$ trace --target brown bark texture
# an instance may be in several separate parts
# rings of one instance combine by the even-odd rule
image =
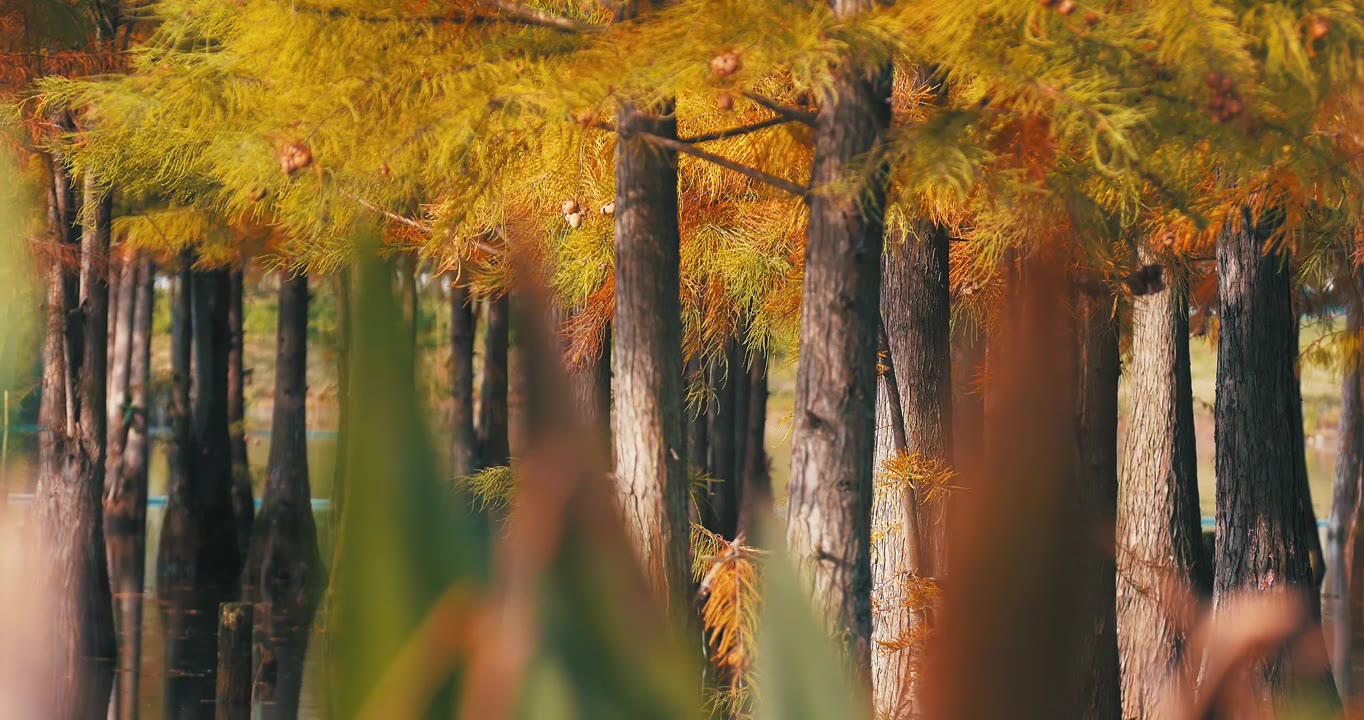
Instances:
[[[830,633],[842,643],[859,677],[869,683],[871,620],[870,528],[872,497],[872,453],[875,433],[876,365],[885,187],[882,175],[863,166],[889,125],[890,68],[863,66],[849,55],[831,82],[816,118],[803,293],[787,531],[787,543],[800,566],[813,603]],[[846,17],[871,8],[871,0],[835,0],[834,13]],[[859,178],[864,184],[851,190],[847,183]]]
[[[287,720],[297,716],[309,635],[323,578],[315,522],[311,508],[306,425],[307,381],[308,282],[305,275],[282,277],[279,292],[279,316],[271,448],[261,506],[243,576],[243,598],[256,605],[255,644],[263,661],[255,672],[252,695],[256,718]]]
[[[1131,316],[1131,358],[1127,370],[1131,402],[1124,439],[1118,489],[1116,558],[1118,562],[1117,601],[1119,651],[1122,670],[1121,696],[1125,718],[1163,717],[1174,709],[1161,707],[1170,683],[1177,681],[1196,659],[1186,656],[1187,624],[1181,620],[1211,575],[1202,547],[1189,345],[1189,311],[1185,289],[1174,282],[1167,268],[1165,290],[1133,298]]]
[[[76,216],[77,193],[59,157],[54,159],[49,199],[53,236],[63,250],[48,268],[47,315],[40,411],[39,465],[35,498],[38,539],[44,552],[50,645],[34,650],[45,653],[48,664],[47,717],[76,720],[104,715],[110,699],[117,651],[105,546],[101,500],[106,458],[108,289],[105,277],[113,200],[87,175],[82,195],[83,208],[79,225]],[[63,260],[79,257],[79,269],[75,273]]]
[[[766,430],[769,387],[768,382],[768,358],[766,353],[756,353],[751,357],[746,380],[749,384],[747,414],[744,425],[746,437],[744,446],[738,532],[743,534],[749,543],[758,541],[759,522],[772,516],[774,499],[771,481],[771,464],[766,448]]]
[[[682,377],[677,154],[652,146],[635,135],[642,132],[675,139],[676,123],[671,107],[639,108],[626,104],[620,108],[616,154],[615,241],[616,245],[615,322],[612,339],[613,429],[616,488],[632,543],[653,592],[681,626],[690,609],[688,458],[684,433]]]
[[[228,418],[231,447],[232,505],[237,522],[237,535],[239,550],[244,556],[250,544],[255,508],[246,439],[244,389],[246,374],[244,365],[243,296],[243,271],[239,268],[231,271],[227,317],[229,342],[227,388]]]
[[[1308,494],[1296,362],[1298,324],[1292,307],[1291,272],[1287,255],[1277,247],[1265,248],[1274,220],[1270,210],[1257,223],[1247,209],[1218,236],[1216,251],[1219,299],[1218,357],[1215,420],[1217,494],[1214,594],[1218,605],[1235,592],[1286,588],[1315,595],[1311,555],[1317,546],[1316,529],[1304,507]],[[1273,657],[1257,668],[1259,690],[1266,701],[1287,679],[1282,657]],[[1332,684],[1328,672],[1321,680]]]

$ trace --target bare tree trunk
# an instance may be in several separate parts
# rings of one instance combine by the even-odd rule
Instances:
[[[106,456],[108,288],[105,278],[113,198],[100,190],[90,175],[84,181],[82,225],[76,223],[74,189],[59,157],[53,161],[53,185],[50,191],[52,227],[62,253],[49,268],[47,335],[44,344],[44,368],[38,479],[36,493],[37,528],[47,560],[52,645],[45,649],[52,657],[47,717],[76,720],[104,717],[110,700],[117,651],[105,547],[101,501]],[[79,274],[69,272],[68,254],[79,257]]]
[[[713,362],[708,369],[709,380],[708,384],[714,396],[709,404],[706,417],[707,461],[706,467],[713,482],[709,486],[700,520],[703,526],[720,536],[732,539],[737,528],[739,494],[738,489],[737,461],[739,433],[746,423],[738,419],[742,411],[736,391],[739,386],[736,375],[740,370],[736,348],[739,342],[731,337],[726,343],[724,357]]]
[[[1077,349],[1076,435],[1079,448],[1079,487],[1084,505],[1076,519],[1084,532],[1071,557],[1085,575],[1077,591],[1089,594],[1076,660],[1080,681],[1074,709],[1077,717],[1117,720],[1122,717],[1120,675],[1115,602],[1116,578],[1114,548],[1118,476],[1118,390],[1120,361],[1115,299],[1111,292],[1094,292],[1076,287],[1075,294]]]
[[[451,381],[452,417],[451,460],[452,473],[456,478],[467,475],[476,469],[478,446],[474,420],[474,352],[477,314],[475,305],[466,286],[461,284],[453,284],[450,293],[451,315]]]
[[[878,438],[886,434],[880,427],[897,422],[904,447],[892,447],[887,458],[904,451],[923,467],[947,471],[951,462],[952,404],[948,235],[942,228],[924,224],[918,237],[909,237],[888,247],[882,262],[882,292],[879,311],[885,327],[890,361],[877,396],[888,383],[897,394],[877,403]],[[872,681],[877,714],[889,718],[907,717],[915,712],[912,656],[923,649],[915,640],[915,625],[924,616],[910,608],[910,591],[918,578],[934,578],[943,549],[943,526],[937,522],[941,508],[927,507],[914,486],[903,480],[877,482],[872,519],[874,530],[872,604],[878,611],[873,617]]]
[[[646,110],[626,104],[620,108],[616,154],[615,238],[616,248],[615,321],[612,362],[615,408],[613,423],[616,486],[633,544],[653,591],[681,626],[690,612],[688,459],[684,431],[682,382],[677,158],[674,153],[654,147],[635,136],[639,131],[675,139],[677,125],[671,104]]]
[[[877,338],[885,185],[881,173],[864,168],[859,162],[876,147],[889,124],[890,68],[861,66],[850,53],[822,99],[816,122],[805,267],[788,517],[787,541],[809,584],[813,603],[825,620],[829,632],[843,643],[858,675],[869,684],[871,616],[870,524],[871,520]],[[832,0],[835,15],[848,16],[872,8],[872,0]],[[866,184],[854,193],[841,186],[855,179]]]
[[[611,334],[609,328],[605,332],[604,344],[596,356],[587,367],[573,373],[578,402],[582,408],[582,417],[592,436],[601,440],[601,451],[608,460],[611,446],[610,438],[611,414]]]
[[[686,426],[688,457],[688,467],[691,474],[710,474],[709,447],[709,407],[712,401],[710,394],[710,378],[703,361],[699,356],[695,356],[686,362],[684,395],[691,395],[692,388],[699,388],[703,390],[701,402],[694,408],[688,407],[684,409]],[[706,498],[698,498],[698,504],[704,506]]]
[[[479,414],[477,427],[479,442],[479,463],[483,467],[506,465],[509,460],[509,365],[510,302],[507,294],[488,299],[483,351],[483,370],[480,386]]]
[[[1168,685],[1193,658],[1186,657],[1185,623],[1179,621],[1187,600],[1196,598],[1210,575],[1201,547],[1201,532],[1189,346],[1188,302],[1185,289],[1174,285],[1166,271],[1166,290],[1133,298],[1129,382],[1131,403],[1123,450],[1117,518],[1117,602],[1119,651],[1123,670],[1121,694],[1125,718],[1163,717],[1174,710],[1161,707]]]
[[[773,493],[771,485],[770,462],[766,449],[766,432],[768,393],[768,359],[766,353],[757,353],[751,358],[746,379],[749,384],[748,395],[749,399],[744,431],[746,435],[740,496],[739,531],[752,543],[758,531],[757,523],[764,517],[770,517],[773,510]]]
[[[1316,531],[1303,507],[1308,491],[1295,367],[1298,325],[1291,304],[1291,273],[1286,255],[1279,251],[1264,252],[1272,218],[1255,223],[1245,209],[1238,224],[1218,237],[1219,318],[1216,414],[1216,472],[1217,478],[1215,597],[1218,603],[1237,590],[1286,587],[1315,595],[1311,554],[1316,545]],[[1258,684],[1265,701],[1287,681],[1282,657],[1263,663]],[[1321,683],[1334,695],[1333,683],[1328,672]]]
[[[130,390],[130,369],[132,349],[131,340],[137,282],[136,276],[140,266],[136,252],[128,252],[118,267],[117,300],[111,303],[109,325],[109,380],[107,410],[107,466],[112,467],[118,464],[125,434],[123,426]],[[115,271],[111,265],[110,272]]]
[[[350,410],[350,361],[352,326],[351,288],[352,281],[350,268],[343,268],[338,274],[336,280],[337,304],[337,331],[339,339],[336,351],[338,387],[337,393],[338,427],[335,468],[331,491],[333,527],[337,528],[338,535],[333,556],[339,550],[341,525],[339,521],[345,496],[344,484],[347,468],[347,450],[350,440],[351,415]]]
[[[418,274],[419,258],[414,255],[404,255],[399,258],[398,263],[399,276],[398,280],[400,299],[407,330],[407,341],[411,350],[414,379],[419,363],[418,345],[420,328]]]
[[[279,294],[279,318],[272,440],[262,505],[243,577],[243,597],[257,605],[255,641],[264,659],[254,683],[252,703],[259,718],[289,720],[297,717],[308,640],[322,578],[322,567],[311,505],[306,432],[308,281],[302,274],[281,279]]]
[[[243,314],[243,270],[239,268],[230,272],[230,294],[227,311],[229,345],[227,387],[228,418],[231,448],[232,505],[237,522],[237,532],[239,551],[244,557],[250,545],[255,509],[244,425],[244,384],[245,380]]]
[[[148,486],[149,439],[147,409],[153,311],[155,295],[155,268],[150,260],[131,257],[125,260],[137,268],[133,277],[125,277],[123,282],[134,284],[135,291],[129,303],[134,309],[130,326],[129,390],[126,410],[122,415],[122,450],[116,464],[111,464],[106,475],[104,504],[106,540],[112,589],[119,619],[120,646],[116,712],[119,720],[134,720],[138,713],[146,550],[146,517]]]
[[[175,335],[173,339],[175,427],[167,502],[158,551],[157,583],[166,634],[166,718],[212,718],[215,691],[217,607],[239,598],[242,563],[232,498],[231,449],[228,429],[227,388],[229,340],[227,314],[230,297],[230,279],[228,270],[192,272],[187,268],[193,258],[184,257],[175,309]],[[193,404],[189,403],[191,371],[194,385]],[[192,372],[188,357],[194,357]]]

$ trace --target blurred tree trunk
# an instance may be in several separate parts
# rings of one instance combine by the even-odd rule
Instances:
[[[704,362],[698,354],[687,361],[685,368],[684,397],[692,398],[694,390],[700,390],[700,401],[695,408],[684,406],[684,416],[686,427],[686,444],[688,452],[688,465],[689,475],[701,474],[710,475],[709,449],[709,407],[711,403],[710,390],[710,378]],[[706,498],[698,498],[698,505],[704,506]]]
[[[418,277],[419,273],[419,258],[414,255],[407,254],[399,257],[397,264],[398,268],[398,290],[407,332],[407,342],[411,352],[413,377],[415,378],[419,362],[418,346],[420,330],[420,317]]]
[[[1216,474],[1217,478],[1215,592],[1218,601],[1237,591],[1287,587],[1315,595],[1311,553],[1318,543],[1303,502],[1310,497],[1306,478],[1298,380],[1295,369],[1298,325],[1292,307],[1289,258],[1280,250],[1264,251],[1274,219],[1266,217],[1254,223],[1249,210],[1242,210],[1239,224],[1221,233],[1217,243],[1219,316],[1216,404]],[[1266,696],[1286,683],[1282,657],[1263,663],[1259,686]],[[1332,682],[1329,672],[1321,678],[1323,698]]]
[[[451,386],[452,414],[451,465],[453,476],[461,477],[472,473],[476,468],[478,446],[474,420],[474,357],[477,314],[475,305],[465,284],[452,284],[450,294],[451,320]]]
[[[346,460],[351,428],[350,401],[350,359],[352,326],[351,287],[351,269],[345,268],[336,275],[337,311],[337,330],[338,340],[336,350],[337,376],[337,401],[338,421],[337,444],[335,454],[336,461],[331,492],[332,503],[331,514],[334,521],[340,518],[345,496],[344,480],[347,467]],[[332,526],[340,532],[341,526],[338,522]],[[339,535],[333,545],[339,545]]]
[[[1189,347],[1189,315],[1186,289],[1176,286],[1167,268],[1163,291],[1133,298],[1129,379],[1131,406],[1125,437],[1119,487],[1116,554],[1119,565],[1117,599],[1119,653],[1123,670],[1121,694],[1125,718],[1163,717],[1174,710],[1160,707],[1168,684],[1187,663],[1198,661],[1185,656],[1186,628],[1180,618],[1211,579],[1211,570],[1201,549],[1201,529]]]
[[[589,364],[573,373],[572,378],[585,425],[591,430],[592,436],[601,440],[604,455],[609,461],[611,414],[611,332],[608,326],[604,333],[603,343],[596,356],[590,360]]]
[[[110,701],[117,651],[104,537],[101,498],[106,462],[108,289],[104,273],[109,248],[112,196],[99,190],[92,176],[85,179],[81,222],[76,219],[76,192],[60,158],[54,158],[52,185],[49,189],[51,227],[57,248],[48,271],[46,336],[44,341],[38,475],[35,496],[36,523],[46,560],[52,636],[48,650],[52,658],[46,717],[76,720],[103,717]],[[79,271],[71,272],[77,257]]]
[[[830,634],[844,643],[862,682],[869,683],[871,620],[870,526],[872,498],[872,454],[875,432],[876,366],[885,185],[882,175],[862,166],[859,161],[876,147],[889,124],[890,67],[863,67],[850,54],[824,93],[816,121],[807,238],[791,472],[787,539]],[[832,0],[835,15],[848,16],[872,8],[872,0]],[[867,183],[858,192],[828,191],[855,178]]]
[[[725,343],[724,356],[712,362],[707,370],[708,386],[713,394],[706,413],[707,469],[712,481],[707,490],[701,521],[708,530],[731,540],[737,528],[739,494],[738,489],[737,461],[739,433],[746,427],[746,416],[741,423],[738,416],[742,411],[737,374],[740,370],[738,342],[732,338]]]
[[[1084,575],[1078,591],[1090,594],[1078,647],[1077,668],[1082,680],[1078,687],[1075,709],[1076,717],[1117,720],[1122,717],[1120,675],[1115,601],[1116,565],[1114,550],[1118,477],[1118,392],[1120,360],[1115,298],[1110,290],[1094,291],[1079,286],[1074,290],[1076,318],[1077,386],[1075,411],[1077,440],[1079,448],[1079,488],[1084,506],[1077,518],[1084,532],[1072,555]]]
[[[481,467],[501,466],[508,464],[510,454],[509,443],[509,366],[510,298],[505,293],[487,300],[479,410],[477,428],[479,447],[479,463]]]
[[[230,294],[227,312],[229,338],[228,371],[228,418],[231,448],[232,504],[237,523],[238,549],[244,557],[250,545],[255,509],[247,450],[244,420],[244,384],[245,380],[243,314],[243,270],[239,268],[230,272]]]
[[[898,424],[889,434],[903,438],[884,459],[903,453],[915,458],[922,467],[946,471],[952,461],[952,405],[948,236],[944,229],[925,224],[918,235],[890,244],[882,261],[882,290],[879,313],[885,325],[888,359],[877,396],[889,386],[895,394],[877,402],[878,439],[886,434],[883,425]],[[916,623],[926,615],[915,612],[912,590],[918,578],[934,579],[943,548],[942,527],[908,478],[877,481],[873,504],[872,603],[882,610],[873,617],[872,682],[877,715],[894,719],[912,715],[916,706],[913,693],[913,657],[923,646],[914,642]]]
[[[755,353],[750,361],[746,380],[749,384],[747,416],[744,423],[745,440],[742,469],[742,480],[740,493],[739,532],[744,535],[749,543],[754,543],[760,530],[756,525],[765,517],[770,518],[773,511],[773,494],[771,483],[770,462],[766,449],[766,433],[768,394],[768,357],[766,353]]]
[[[689,480],[684,420],[682,381],[677,158],[675,153],[654,147],[635,135],[640,132],[676,139],[676,124],[672,104],[646,109],[624,104],[619,111],[615,177],[616,311],[612,350],[614,413],[615,481],[634,547],[653,591],[679,624],[690,614],[689,521]]]
[[[232,493],[231,444],[228,429],[228,359],[230,340],[226,318],[231,294],[229,270],[191,271],[192,255],[184,255],[173,320],[174,433],[167,501],[158,551],[157,582],[166,634],[166,718],[212,718],[215,689],[217,609],[220,603],[234,601],[239,597],[242,563]],[[193,403],[189,398],[193,374]]]
[[[1364,309],[1352,267],[1338,274],[1337,282],[1346,311],[1344,332],[1347,342],[1343,365],[1339,421],[1339,440],[1336,470],[1326,544],[1326,576],[1322,591],[1322,606],[1324,625],[1329,628],[1333,675],[1343,698],[1352,699],[1356,686],[1351,675],[1354,659],[1351,652],[1353,621],[1350,610],[1350,586],[1355,579],[1350,569],[1348,549],[1360,493],[1361,474],[1364,470],[1364,426],[1361,422],[1360,360],[1357,345],[1364,319]]]
[[[130,720],[138,714],[146,551],[146,512],[148,489],[148,466],[150,445],[147,410],[153,312],[155,296],[155,267],[149,258],[129,257],[124,261],[136,267],[133,275],[124,277],[123,282],[134,286],[133,296],[125,299],[133,309],[130,326],[130,352],[127,407],[119,416],[121,432],[119,457],[107,467],[104,498],[105,530],[111,587],[116,603],[119,622],[120,648],[116,695],[118,720]]]
[[[128,252],[121,262],[116,265],[111,260],[119,254],[111,251],[110,277],[111,285],[108,327],[110,331],[108,344],[109,378],[107,405],[107,467],[117,466],[124,439],[123,423],[130,390],[130,369],[132,349],[132,330],[137,282],[136,278],[140,265],[135,252]],[[113,291],[116,278],[117,294]]]
[[[978,467],[985,454],[984,444],[985,400],[981,385],[985,370],[987,338],[983,321],[968,320],[960,323],[952,342],[952,409],[953,465],[959,474],[976,476],[980,472]]]
[[[297,717],[307,645],[322,580],[322,567],[311,503],[307,449],[307,379],[308,280],[303,274],[286,276],[280,281],[276,371],[271,446],[261,508],[243,578],[243,597],[257,606],[254,642],[263,661],[253,684],[252,702],[256,718],[290,720]]]

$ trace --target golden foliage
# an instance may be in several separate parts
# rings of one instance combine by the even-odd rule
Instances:
[[[759,605],[759,573],[756,556],[761,552],[744,544],[742,535],[730,542],[697,525],[693,525],[694,569],[705,569],[698,574],[702,624],[706,634],[710,661],[720,681],[731,695],[737,695],[751,684],[751,672],[755,655]],[[702,553],[703,548],[713,552]]]
[[[941,512],[943,502],[953,488],[951,484],[956,472],[941,458],[926,457],[916,452],[899,452],[886,459],[877,474],[878,492],[900,492],[911,488],[921,504],[938,506]]]

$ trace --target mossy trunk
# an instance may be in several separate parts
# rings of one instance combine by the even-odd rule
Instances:
[[[619,109],[615,177],[616,312],[612,348],[614,411],[615,482],[632,543],[653,592],[682,627],[690,614],[689,525],[689,482],[683,413],[680,290],[680,235],[678,215],[677,154],[654,147],[636,135],[641,132],[675,139],[677,125],[671,104],[646,109],[625,104]]]
[[[315,524],[311,508],[306,426],[307,378],[308,281],[304,275],[281,278],[271,448],[261,506],[243,576],[243,598],[257,605],[255,644],[262,659],[253,686],[252,702],[257,718],[291,720],[297,716],[309,636],[323,577]]]
[[[509,438],[509,369],[510,301],[508,295],[504,294],[487,300],[477,429],[479,449],[479,463],[481,467],[489,467],[507,465],[510,457]]]
[[[478,447],[474,418],[475,403],[474,386],[474,357],[477,314],[475,305],[466,285],[456,283],[451,286],[450,295],[451,323],[450,348],[451,408],[451,470],[453,476],[460,477],[470,474],[476,469]]]
[[[1215,407],[1217,499],[1214,597],[1220,602],[1237,591],[1285,588],[1315,595],[1312,555],[1318,544],[1315,525],[1305,507],[1310,497],[1306,476],[1296,360],[1298,324],[1292,307],[1291,272],[1287,255],[1276,247],[1266,248],[1274,220],[1272,210],[1256,223],[1248,209],[1218,237],[1216,253],[1219,285],[1217,389]],[[1275,656],[1257,667],[1258,689],[1265,702],[1286,684],[1285,658]],[[1336,695],[1330,674],[1325,672],[1320,685],[1322,699]]]
[[[117,651],[105,545],[101,498],[106,462],[108,289],[104,273],[109,248],[112,198],[99,189],[91,177],[86,177],[80,225],[76,217],[77,194],[59,158],[53,161],[53,184],[49,190],[51,228],[61,250],[48,268],[46,336],[44,341],[38,477],[35,495],[36,527],[45,561],[48,618],[51,644],[38,650],[49,654],[46,717],[75,720],[104,717],[110,701]]]
[[[1117,598],[1119,653],[1123,669],[1121,694],[1125,718],[1163,717],[1172,710],[1162,707],[1169,684],[1198,659],[1185,656],[1187,629],[1179,614],[1187,602],[1197,599],[1212,578],[1202,548],[1189,345],[1189,313],[1186,289],[1176,284],[1167,268],[1165,290],[1134,298],[1131,315],[1131,355],[1128,370],[1131,403],[1125,435],[1119,487],[1116,554],[1119,564]]]
[[[117,719],[132,720],[138,713],[146,557],[146,518],[150,445],[147,410],[150,373],[152,324],[155,295],[155,267],[150,260],[128,258],[136,269],[131,277],[125,276],[123,282],[132,284],[135,289],[132,297],[125,300],[133,307],[130,325],[130,348],[127,407],[120,416],[122,449],[116,461],[111,460],[106,472],[104,505],[106,541],[111,585],[119,621],[119,669],[115,694]]]
[[[860,164],[869,152],[874,152],[889,124],[890,67],[867,67],[856,60],[856,48],[841,63],[821,101],[814,128],[814,146],[804,278],[788,515],[787,542],[801,569],[813,602],[830,632],[844,646],[861,681],[869,685],[871,632],[870,524],[872,499],[872,454],[875,431],[876,369],[885,187],[883,175]],[[872,9],[872,0],[833,0],[832,7],[837,16],[849,16]],[[865,181],[858,192],[847,192],[844,186],[855,178]]]
[[[219,604],[239,598],[242,563],[232,496],[231,446],[228,428],[227,390],[229,339],[227,316],[230,294],[230,278],[227,270],[191,271],[192,256],[184,255],[173,313],[173,431],[167,501],[158,549],[157,585],[166,636],[165,665],[165,718],[212,718],[216,661],[215,639]]]

